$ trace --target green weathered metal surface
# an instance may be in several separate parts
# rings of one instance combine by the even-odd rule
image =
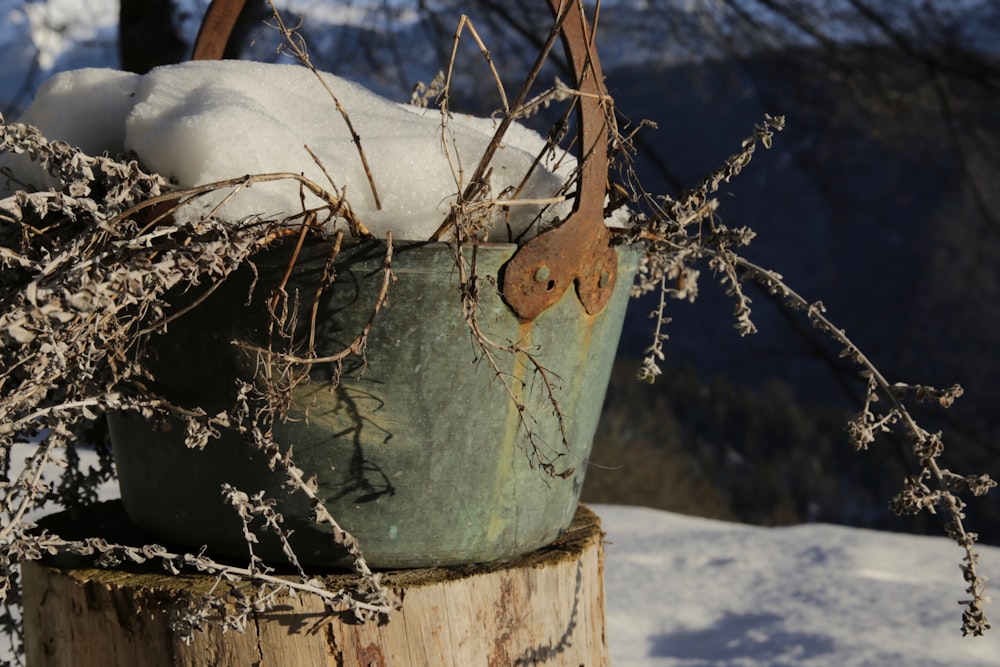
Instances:
[[[569,524],[575,511],[622,324],[637,254],[620,248],[620,277],[609,305],[598,315],[588,315],[572,291],[530,323],[516,317],[494,287],[497,275],[516,249],[513,245],[480,246],[476,252],[480,287],[479,321],[483,331],[499,342],[515,341],[531,350],[556,381],[556,396],[565,415],[570,451],[564,451],[557,421],[536,372],[507,353],[496,354],[510,385],[518,386],[534,434],[548,456],[562,451],[556,470],[576,469],[564,479],[546,475],[535,466],[518,425],[519,411],[479,352],[462,314],[454,247],[443,243],[397,245],[392,263],[396,279],[370,333],[364,365],[357,357],[345,363],[339,385],[330,389],[331,366],[314,366],[310,382],[295,389],[288,420],[274,426],[275,441],[292,449],[297,465],[317,477],[326,506],[341,525],[356,536],[372,567],[395,568],[482,562],[514,557],[553,541]],[[155,430],[136,417],[116,415],[110,421],[124,504],[135,521],[163,538],[238,556],[247,554],[239,519],[223,502],[219,487],[225,481],[250,494],[264,489],[296,532],[292,541],[302,560],[319,565],[343,566],[345,560],[325,529],[311,522],[305,497],[287,495],[280,476],[269,472],[256,451],[235,433],[224,433],[201,452],[185,449],[183,429]],[[243,268],[194,311],[178,320],[154,343],[157,359],[152,365],[158,389],[175,401],[215,412],[232,404],[235,377],[253,378],[257,358],[240,345],[266,346],[266,304],[291,255],[282,247],[258,259],[259,281],[250,294],[251,272]],[[384,242],[345,243],[336,264],[337,282],[322,295],[316,329],[318,355],[334,355],[354,338],[371,314],[383,277]],[[316,241],[305,245],[288,286],[289,295],[298,292],[304,313],[297,336],[304,340],[316,283],[329,253],[329,243]],[[263,536],[257,552],[272,560],[282,560],[279,544]]]

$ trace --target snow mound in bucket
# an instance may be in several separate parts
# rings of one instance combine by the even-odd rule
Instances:
[[[399,239],[427,239],[442,223],[493,136],[497,121],[453,114],[443,128],[441,113],[387,100],[356,84],[330,74],[321,74],[348,114],[364,150],[382,204],[378,211],[359,154],[345,120],[314,74],[302,66],[236,61],[197,61],[158,68],[143,76],[105,69],[72,70],[52,76],[20,120],[36,126],[51,140],[63,140],[92,154],[134,152],[145,166],[187,187],[254,174],[278,172],[300,173],[327,189],[334,189],[304,146],[316,154],[339,191],[343,190],[357,218],[379,237],[390,231]],[[535,132],[514,124],[491,162],[489,196],[508,198],[544,149],[545,140]],[[255,184],[227,203],[221,215],[234,221],[254,216],[271,219],[297,213],[302,207],[298,183]],[[570,207],[566,201],[556,206],[530,204],[509,206],[490,240],[505,241],[529,227],[540,216],[545,223],[566,215]],[[576,163],[564,155],[558,169],[536,168],[516,198],[526,200],[549,200],[557,196]],[[208,212],[224,195],[219,192],[179,211],[180,218],[194,219]],[[20,178],[50,186],[41,176],[18,163],[13,167]],[[307,206],[319,205],[319,200],[307,198]]]

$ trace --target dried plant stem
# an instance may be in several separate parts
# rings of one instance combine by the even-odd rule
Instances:
[[[346,192],[346,186],[339,194],[340,207],[333,213],[334,217],[339,216],[344,218],[347,222],[352,235],[356,237],[366,237],[371,238],[374,236],[366,226],[355,216],[348,203],[345,196]],[[330,185],[331,189],[336,193],[337,187],[325,165],[319,157],[312,151],[308,145],[304,145],[304,149],[308,152],[314,162],[321,170]]]
[[[310,313],[309,336],[307,350],[315,350],[316,323],[322,294],[327,286],[333,283],[336,277],[335,268],[335,261],[340,252],[344,236],[343,232],[337,232],[335,237],[322,274],[315,290]],[[379,307],[384,300],[384,292],[379,301]]]
[[[9,522],[0,529],[0,544],[6,544],[11,537],[13,532],[22,528],[25,513],[34,507],[35,499],[31,492],[41,484],[45,466],[49,461],[54,447],[53,438],[48,437],[35,449],[18,478],[15,488],[23,493],[15,509],[4,506],[3,511],[9,515]],[[10,497],[4,497],[5,506]]]
[[[271,309],[274,310],[285,291],[288,281],[292,274],[305,240],[308,231],[316,225],[317,218],[314,212],[307,212],[303,221],[300,226],[296,239],[296,243],[288,264],[277,286],[272,290],[271,305]]]
[[[172,204],[174,210],[196,196],[231,188],[225,201],[230,199],[243,189],[259,183],[282,181],[295,181],[338,213],[350,225],[358,225],[360,229],[364,227],[354,216],[350,208],[342,197],[331,192],[301,174],[290,172],[273,172],[235,177],[197,186],[174,189],[166,193],[144,200],[125,209],[112,219],[109,224],[116,224],[135,217],[142,212],[164,204]],[[140,235],[148,231],[152,224],[147,223],[146,227],[140,230]],[[158,216],[157,221],[166,220],[166,215]]]
[[[955,494],[956,482],[971,489],[976,496],[984,494],[997,483],[984,476],[957,479],[955,474],[941,468],[937,460],[942,451],[939,434],[931,434],[916,423],[900,396],[910,385],[890,383],[869,358],[860,350],[843,329],[837,328],[825,314],[825,308],[821,302],[810,302],[788,286],[778,274],[743,258],[737,258],[735,264],[771,292],[784,298],[788,307],[805,312],[811,323],[843,347],[842,355],[850,358],[863,369],[862,375],[869,380],[869,388],[865,409],[850,425],[851,438],[858,449],[864,449],[874,438],[874,432],[888,430],[893,423],[900,422],[911,438],[913,449],[923,469],[917,477],[908,481],[906,490],[893,501],[893,508],[899,513],[914,513],[924,510],[934,513],[937,506],[943,506],[949,518],[945,532],[965,550],[963,573],[971,598],[962,602],[967,608],[963,616],[962,634],[980,635],[991,626],[984,613],[986,578],[976,572],[979,557],[974,548],[977,536],[966,531],[963,522],[965,505]],[[922,387],[918,388],[922,393],[932,393],[941,405],[946,407],[962,393],[961,387],[955,386],[948,390],[938,391]],[[892,408],[880,419],[873,416],[869,408],[877,398],[876,391],[890,402]],[[937,492],[929,492],[919,480],[929,475],[939,487]],[[911,497],[913,487],[920,490]]]
[[[285,458],[284,471],[300,491],[308,497],[317,523],[329,526],[334,542],[347,550],[352,560],[352,565],[356,573],[362,576],[371,586],[371,591],[378,602],[373,604],[354,601],[355,609],[381,614],[388,614],[391,607],[388,603],[390,592],[382,586],[379,575],[372,572],[363,555],[357,541],[350,533],[343,529],[326,508],[322,501],[315,493],[315,482],[304,479],[304,472],[290,463],[290,459]]]
[[[571,450],[565,416],[557,397],[551,372],[545,368],[531,351],[516,343],[501,343],[494,340],[483,332],[478,322],[479,300],[479,280],[475,265],[476,248],[472,247],[473,260],[471,267],[467,264],[462,244],[456,242],[455,253],[464,317],[482,358],[486,359],[494,375],[517,410],[519,427],[528,449],[529,460],[546,474],[553,477],[569,478],[576,470],[572,467],[557,471],[555,462]],[[525,364],[542,382],[546,398],[558,423],[563,451],[550,456],[542,451],[542,445],[528,421],[532,414],[522,399],[523,392],[518,390],[501,367],[498,354],[509,355],[515,364]],[[515,374],[514,380],[524,388],[526,381]]]
[[[173,573],[185,566],[256,584],[256,600],[234,616],[218,597],[182,614],[181,625],[192,631],[215,609],[226,627],[238,629],[252,611],[271,607],[275,591],[314,592],[331,605],[353,610],[360,621],[383,616],[390,612],[389,594],[362,558],[357,543],[325,510],[312,482],[270,438],[270,426],[282,408],[280,397],[265,397],[251,410],[254,388],[247,386],[232,410],[210,416],[200,409],[186,409],[156,397],[146,386],[150,378],[143,361],[144,339],[186,312],[168,307],[168,291],[198,284],[210,295],[231,273],[272,242],[295,233],[298,246],[324,212],[359,229],[342,194],[332,193],[298,174],[258,174],[184,189],[172,188],[160,177],[144,173],[136,164],[91,157],[40,136],[32,127],[0,124],[0,138],[15,150],[30,152],[44,167],[75,184],[76,191],[97,194],[103,201],[54,191],[23,193],[0,201],[4,309],[0,313],[0,384],[5,392],[0,408],[0,450],[6,469],[11,445],[20,437],[31,437],[32,455],[1,497],[0,599],[16,593],[18,563],[49,553],[95,554],[103,565],[160,558]],[[79,484],[53,486],[47,478],[51,465],[78,467],[71,441],[82,428],[112,411],[133,413],[150,420],[177,418],[185,424],[185,445],[201,448],[222,429],[234,429],[268,454],[291,488],[305,494],[316,521],[330,527],[331,538],[345,548],[364,583],[357,592],[326,591],[319,580],[296,582],[274,577],[252,553],[249,567],[222,565],[203,555],[173,553],[156,546],[132,547],[91,539],[70,542],[48,534],[34,534],[24,517],[53,500],[69,507],[80,503]],[[226,222],[216,217],[245,187],[281,180],[297,182],[303,198],[303,211],[279,221]],[[199,196],[219,191],[225,195],[205,217],[178,225],[172,213]],[[310,192],[323,206],[307,209],[304,198]],[[363,355],[364,335],[351,349]],[[56,453],[63,446],[68,449],[64,462]],[[102,458],[102,475],[112,469]],[[4,627],[16,633],[16,619]]]
[[[151,545],[141,548],[118,545],[102,544],[98,538],[89,538],[79,542],[71,542],[48,534],[32,538],[32,546],[47,553],[66,553],[78,555],[90,555],[97,554],[107,559],[106,564],[111,565],[123,558],[133,562],[141,563],[153,558],[162,562],[167,569],[176,574],[180,573],[184,567],[191,567],[202,573],[216,575],[227,581],[241,581],[253,584],[268,584],[279,588],[318,596],[330,607],[336,609],[349,609],[361,615],[387,615],[394,607],[388,601],[390,594],[388,590],[383,588],[386,601],[373,602],[355,599],[345,590],[330,591],[324,587],[321,579],[313,578],[306,581],[297,581],[291,578],[270,574],[255,567],[237,566],[221,563],[203,554],[196,555],[170,551],[158,545]],[[370,575],[377,578],[377,574]]]
[[[339,363],[350,356],[363,355],[369,335],[377,315],[388,299],[388,290],[395,277],[392,271],[393,244],[391,231],[386,238],[386,251],[383,261],[383,278],[379,293],[373,306],[372,311],[361,332],[342,351],[335,354],[321,357],[313,356],[301,356],[289,353],[278,352],[244,343],[237,343],[243,348],[266,356],[270,360],[299,365],[313,365],[321,363]]]
[[[30,424],[35,421],[41,420],[54,414],[64,411],[69,412],[99,406],[101,401],[96,397],[84,399],[69,401],[44,407],[24,416],[0,424],[0,436],[14,434],[24,429]],[[5,409],[2,414],[5,419],[12,419]],[[40,392],[41,388],[35,390]]]
[[[460,194],[455,206],[431,236],[429,240],[434,241],[441,240],[447,232],[455,227],[458,221],[458,213],[464,203],[476,201],[483,190],[486,174],[493,157],[500,146],[504,136],[515,119],[517,113],[507,112],[503,116],[469,180]],[[563,11],[558,15],[548,36],[526,77],[512,105],[507,105],[508,109],[518,109],[522,107],[546,60],[561,32],[562,26],[571,8],[571,3],[567,2]],[[445,89],[440,98],[442,116],[446,118],[448,111],[449,88],[445,85]]]
[[[977,573],[978,556],[973,549],[977,536],[964,528],[964,503],[957,494],[966,490],[979,497],[997,484],[986,475],[958,475],[942,467],[938,459],[944,448],[940,433],[930,433],[918,425],[903,400],[911,393],[919,401],[935,401],[946,408],[963,393],[960,386],[943,389],[889,382],[870,359],[826,315],[821,302],[810,303],[785,283],[780,275],[743,258],[735,249],[749,244],[755,235],[748,227],[730,229],[717,220],[715,192],[750,163],[758,143],[770,149],[773,134],[783,128],[784,117],[765,115],[764,122],[755,125],[753,135],[744,140],[740,148],[696,187],[676,198],[651,196],[642,187],[627,162],[623,170],[632,189],[630,200],[643,211],[632,216],[633,226],[623,233],[624,238],[645,248],[634,295],[658,289],[661,300],[652,315],[657,322],[652,345],[648,349],[638,376],[651,381],[662,372],[658,364],[664,357],[662,326],[670,320],[664,314],[667,296],[694,300],[698,273],[692,265],[705,259],[735,302],[736,328],[744,335],[757,330],[750,318],[750,299],[744,294],[743,281],[747,277],[761,284],[772,293],[783,298],[788,309],[804,311],[813,326],[843,347],[843,355],[855,361],[869,385],[863,410],[848,423],[847,430],[856,449],[865,449],[878,433],[900,428],[910,437],[913,454],[920,466],[920,473],[904,478],[902,491],[890,501],[890,508],[898,514],[944,511],[948,517],[944,532],[965,550],[960,566],[967,584],[962,625],[963,634],[980,635],[991,626],[984,612],[986,579]],[[626,160],[631,149],[630,137],[615,137]],[[880,398],[887,399],[887,408],[876,414],[875,407]]]
[[[451,53],[445,79],[445,92],[450,90],[453,72],[462,31],[467,28],[475,41],[488,65],[501,98],[503,112],[506,114],[510,113],[506,92],[489,51],[482,40],[471,19],[468,15],[462,14],[454,36]]]
[[[368,181],[369,187],[377,210],[383,209],[372,172],[363,148],[360,135],[356,131],[347,112],[328,83],[311,62],[304,38],[299,34],[295,28],[288,28],[278,10],[272,1],[268,0],[268,4],[272,11],[272,15],[275,23],[273,27],[281,33],[289,53],[310,69],[334,103],[350,133],[357,150]]]

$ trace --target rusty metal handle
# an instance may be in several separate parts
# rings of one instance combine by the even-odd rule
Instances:
[[[539,235],[519,248],[504,270],[502,293],[508,304],[523,319],[533,319],[560,299],[573,283],[586,312],[593,315],[602,311],[610,298],[617,276],[617,254],[610,246],[610,241],[603,214],[608,172],[608,127],[604,104],[607,98],[600,66],[580,0],[548,0],[556,21],[561,21],[561,35],[567,56],[575,74],[578,95],[577,110],[580,171],[573,211],[562,224]]]
[[[573,285],[586,312],[593,315],[602,311],[610,298],[617,276],[617,255],[610,245],[610,239],[603,217],[608,168],[608,126],[605,110],[606,93],[601,70],[581,0],[546,0],[560,28],[563,45],[576,78],[578,137],[580,156],[580,171],[573,211],[562,224],[542,233],[521,246],[504,268],[501,288],[504,299],[520,318],[531,320],[555,303]],[[192,59],[219,59],[246,0],[213,0],[206,13],[194,49]]]
[[[191,60],[216,60],[222,58],[228,41],[245,4],[246,0],[213,0],[205,14],[196,39]]]

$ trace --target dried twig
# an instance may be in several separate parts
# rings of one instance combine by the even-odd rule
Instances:
[[[377,210],[382,208],[380,199],[373,175],[361,143],[361,138],[356,132],[348,114],[322,74],[312,64],[304,38],[297,32],[297,28],[289,28],[285,23],[280,13],[271,0],[267,0],[272,12],[274,23],[272,27],[279,31],[285,41],[285,52],[290,54],[311,70],[329,96],[346,125],[358,152],[364,170],[368,180],[370,190]]]
[[[458,214],[464,203],[477,201],[484,191],[485,178],[494,154],[501,144],[504,136],[515,119],[516,113],[505,113],[465,187],[457,199],[456,205],[430,238],[431,242],[439,240],[457,224]],[[564,10],[557,18],[533,65],[529,71],[514,102],[507,108],[518,109],[522,107],[543,65],[561,32],[562,24],[572,7],[572,3],[566,3]],[[442,116],[446,117],[448,110],[448,91],[447,86],[440,99]]]
[[[553,374],[539,360],[535,352],[515,342],[500,343],[489,336],[479,326],[480,285],[482,281],[476,269],[476,246],[471,247],[472,259],[471,264],[465,259],[465,246],[460,240],[455,242],[455,257],[463,315],[481,357],[486,360],[492,372],[517,411],[519,428],[530,462],[549,476],[567,478],[574,474],[576,467],[568,467],[557,471],[556,462],[571,450],[567,429],[565,414],[558,399]],[[544,446],[531,425],[532,414],[522,397],[529,381],[520,374],[523,369],[529,370],[541,381],[547,402],[557,422],[563,451],[550,455],[543,452]],[[513,375],[503,370],[499,355],[509,355],[514,365],[515,371]]]
[[[28,154],[70,186],[61,191],[21,192],[0,202],[0,260],[6,277],[0,290],[0,386],[0,450],[5,456],[16,439],[34,438],[30,459],[6,486],[0,502],[0,598],[16,597],[17,563],[58,552],[96,555],[103,564],[157,557],[173,572],[189,565],[226,579],[240,577],[275,590],[307,590],[364,618],[383,616],[391,610],[387,592],[364,562],[355,540],[330,517],[303,471],[268,438],[269,424],[282,406],[258,401],[249,386],[231,411],[209,416],[201,409],[186,409],[154,396],[145,386],[144,341],[186,312],[170,308],[169,291],[199,284],[208,294],[255,253],[292,232],[299,244],[323,211],[329,218],[351,216],[345,201],[298,174],[259,174],[186,189],[171,189],[163,178],[143,172],[137,164],[87,156],[63,144],[49,142],[31,127],[0,123],[0,144]],[[81,429],[111,411],[132,412],[150,420],[178,419],[185,424],[187,445],[199,448],[223,429],[236,429],[268,453],[291,486],[309,498],[317,521],[330,527],[331,537],[348,551],[363,582],[358,591],[326,591],[314,581],[290,582],[270,576],[254,557],[246,569],[221,565],[202,555],[170,553],[153,545],[133,547],[94,540],[71,541],[34,533],[24,517],[51,502],[73,507],[83,499],[64,497],[88,482],[52,485],[46,464],[74,460],[71,441]],[[287,218],[299,226],[281,228],[273,221],[228,222],[215,217],[235,195],[256,183],[292,179],[322,204]],[[204,194],[226,194],[205,218],[179,225],[170,213]],[[216,602],[209,601],[178,619],[181,626],[193,629]],[[239,626],[239,618],[229,615],[228,622]],[[262,605],[271,598],[260,592]]]
[[[743,292],[743,281],[748,277],[784,299],[787,308],[804,311],[812,324],[843,347],[843,354],[858,364],[868,385],[864,408],[847,426],[854,447],[864,450],[881,433],[900,426],[912,441],[912,452],[921,467],[919,473],[904,480],[904,488],[889,504],[896,513],[907,514],[942,509],[949,515],[944,531],[964,549],[962,568],[969,598],[962,601],[966,608],[962,621],[962,634],[980,635],[991,626],[984,613],[986,580],[977,572],[978,556],[974,549],[976,534],[967,531],[963,524],[965,503],[956,494],[966,490],[977,496],[985,494],[997,484],[986,475],[958,475],[942,467],[938,461],[944,450],[941,433],[931,433],[919,426],[902,400],[909,395],[948,407],[963,392],[957,385],[945,390],[900,383],[891,383],[847,335],[827,318],[822,302],[809,302],[786,284],[780,275],[740,256],[735,249],[749,244],[755,234],[747,228],[730,229],[716,220],[713,194],[750,162],[758,142],[769,149],[774,131],[782,130],[784,118],[767,116],[737,152],[694,189],[675,199],[651,196],[633,179],[633,200],[644,205],[644,211],[633,215],[634,226],[625,235],[646,249],[636,293],[659,290],[659,306],[651,315],[658,321],[654,338],[639,372],[640,378],[652,381],[661,371],[658,363],[664,358],[662,326],[670,320],[665,315],[666,297],[689,298],[696,292],[694,263],[705,259],[735,301],[736,328],[744,335],[756,330],[751,320],[750,299]],[[888,400],[889,408],[878,414],[873,407],[880,397]],[[925,482],[933,482],[937,488],[932,490]],[[626,146],[627,137],[618,138]]]

